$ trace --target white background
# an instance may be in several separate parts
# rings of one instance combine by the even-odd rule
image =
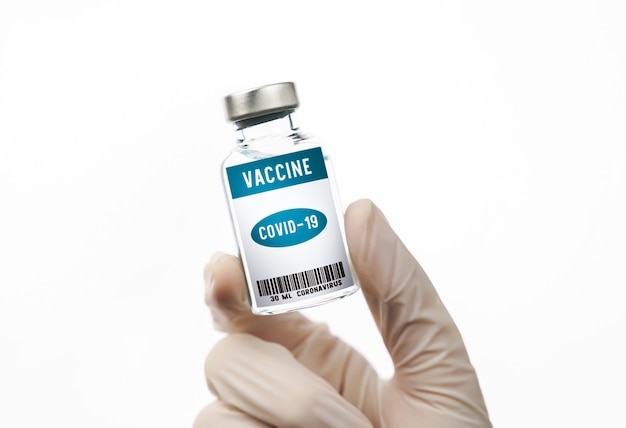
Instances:
[[[203,376],[203,360],[216,339],[203,300],[202,266],[215,250],[236,251],[218,170],[233,141],[222,110],[222,95],[252,86],[286,80],[296,81],[301,101],[300,118],[303,129],[317,135],[332,153],[344,206],[361,196],[374,199],[428,273],[461,330],[478,373],[493,423],[501,427],[622,427],[626,360],[624,296],[626,255],[626,12],[622,1],[489,1],[383,2],[165,1],[0,1],[0,426],[127,427],[190,426],[198,410],[211,400]],[[367,355],[384,377],[392,372],[360,294],[310,312]]]

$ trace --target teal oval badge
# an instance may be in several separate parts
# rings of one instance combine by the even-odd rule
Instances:
[[[257,223],[253,228],[251,234],[252,239],[258,244],[269,247],[286,247],[296,245],[307,241],[313,238],[322,232],[327,224],[327,217],[321,212],[316,210],[305,208],[296,208],[282,211],[269,215]]]

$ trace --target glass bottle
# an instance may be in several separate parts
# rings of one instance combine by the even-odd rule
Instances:
[[[325,303],[354,293],[359,286],[350,264],[343,223],[343,217],[330,161],[319,143],[301,132],[297,125],[295,114],[298,102],[294,84],[289,81],[259,87],[231,94],[225,98],[226,115],[235,125],[237,140],[235,147],[223,162],[222,171],[225,190],[246,279],[252,313],[264,315],[282,313]]]

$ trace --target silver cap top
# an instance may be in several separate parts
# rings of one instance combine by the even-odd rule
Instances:
[[[294,109],[299,105],[294,83],[290,82],[282,82],[258,87],[234,93],[225,97],[226,114],[228,119],[233,122]]]

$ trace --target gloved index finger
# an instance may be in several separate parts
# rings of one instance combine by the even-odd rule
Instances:
[[[334,426],[347,427],[372,427],[370,421],[351,403],[339,395],[338,391],[320,377],[310,371],[297,361],[284,347],[244,334],[229,335],[216,345],[207,358],[205,366],[208,384],[213,393],[221,399],[248,414],[273,426],[326,427]]]
[[[395,367],[394,381],[390,383],[410,396],[447,406],[459,401],[468,401],[463,397],[472,396],[484,407],[479,386],[459,332],[424,271],[393,230],[381,212],[370,200],[356,201],[348,208],[345,219],[348,245],[353,263],[369,306]],[[476,403],[471,403],[470,407],[474,408]]]
[[[250,311],[247,295],[243,270],[239,258],[228,254],[216,253],[211,259],[205,268],[205,300],[211,311],[215,328],[228,333],[245,333],[252,334],[264,340],[281,344],[290,350],[315,328],[314,324],[300,314],[294,312],[285,314],[269,316],[257,316]]]
[[[325,325],[312,322],[301,314],[294,312],[280,315],[264,316],[253,315],[248,307],[243,270],[239,258],[224,254],[218,254],[211,259],[205,270],[206,293],[204,298],[211,310],[216,328],[229,333],[247,333],[269,342],[277,343],[288,349],[300,363],[324,379],[352,404],[363,411],[372,420],[378,420],[380,413],[380,404],[376,399],[376,393],[380,380],[368,362],[356,351],[331,333]]]

